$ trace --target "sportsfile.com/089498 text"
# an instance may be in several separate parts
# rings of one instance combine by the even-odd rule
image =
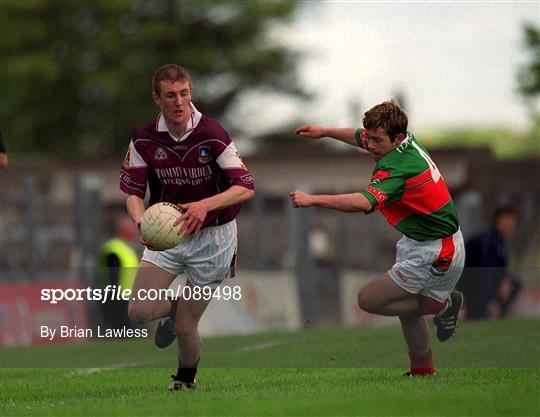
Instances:
[[[226,301],[232,300],[237,301],[241,300],[242,296],[242,290],[240,286],[220,286],[214,289],[210,287],[190,286],[180,286],[176,288],[150,289],[141,289],[137,290],[136,294],[132,294],[132,290],[114,285],[108,285],[103,288],[70,288],[66,289],[52,288],[45,288],[41,290],[41,301],[47,301],[51,304],[56,304],[60,301],[98,301],[102,303],[113,300],[123,300],[127,301],[131,299],[148,300],[152,301],[157,300],[173,299],[196,300],[209,300],[214,299]]]

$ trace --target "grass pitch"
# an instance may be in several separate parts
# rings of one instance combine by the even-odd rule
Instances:
[[[241,337],[214,338],[205,340],[205,353],[198,377],[199,387],[196,391],[167,392],[168,377],[176,368],[174,346],[162,352],[152,347],[152,340],[95,342],[76,345],[56,345],[0,350],[0,416],[71,416],[258,415],[285,415],[470,416],[540,416],[540,320],[515,321],[463,322],[456,337],[445,343],[432,342],[439,376],[427,378],[405,378],[400,375],[409,365],[399,326],[347,330],[312,330],[295,333],[278,333]]]

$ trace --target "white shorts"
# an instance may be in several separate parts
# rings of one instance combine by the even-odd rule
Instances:
[[[396,262],[387,273],[402,289],[414,294],[421,294],[439,301],[444,302],[457,283],[464,268],[465,252],[462,233],[459,229],[455,234],[441,239],[421,242],[403,236],[397,243]]]
[[[236,221],[234,220],[223,225],[205,228],[196,236],[192,235],[180,242],[176,247],[161,251],[144,250],[142,260],[149,262],[175,275],[184,273],[189,281],[195,285],[216,288],[224,279],[234,276],[237,246],[237,230]]]

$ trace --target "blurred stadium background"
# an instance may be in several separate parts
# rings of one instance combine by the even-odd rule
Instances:
[[[392,265],[397,235],[380,215],[349,215],[320,210],[292,211],[286,194],[295,187],[320,193],[342,193],[360,190],[367,185],[372,167],[371,159],[357,150],[319,142],[315,144],[293,137],[293,128],[306,122],[320,123],[301,111],[267,129],[251,129],[258,123],[245,116],[246,105],[269,118],[268,96],[290,101],[298,110],[317,99],[317,92],[305,87],[297,69],[306,52],[283,45],[272,35],[297,21],[306,10],[321,4],[308,2],[128,0],[122,1],[27,1],[5,0],[0,3],[0,76],[2,93],[0,119],[10,163],[0,174],[0,343],[9,347],[43,342],[38,327],[45,321],[52,326],[67,323],[96,326],[101,320],[96,306],[65,302],[54,308],[36,298],[39,287],[96,286],[96,251],[108,236],[108,224],[114,215],[124,211],[124,197],[118,189],[118,173],[133,128],[157,113],[150,98],[150,80],[153,70],[162,63],[177,62],[189,69],[194,81],[196,107],[218,120],[231,132],[256,180],[257,196],[245,206],[239,218],[239,273],[229,284],[242,286],[242,302],[214,302],[201,323],[203,335],[241,334],[318,327],[355,326],[393,322],[359,312],[355,304],[355,292],[367,280]],[[522,99],[527,126],[455,124],[449,128],[414,132],[426,143],[456,199],[465,239],[487,225],[496,206],[510,203],[520,209],[519,229],[512,242],[512,270],[525,281],[525,288],[512,313],[519,317],[540,317],[540,185],[539,181],[540,123],[537,101],[540,91],[538,18],[531,21],[511,22],[522,35],[520,48],[527,57],[515,71],[515,91]],[[350,98],[347,91],[332,92],[351,99],[344,111],[349,123],[360,124],[362,113],[370,107],[363,96]],[[400,85],[393,94],[403,103],[407,111],[414,111],[408,85]]]

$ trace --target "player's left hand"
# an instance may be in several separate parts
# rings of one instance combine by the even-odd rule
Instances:
[[[186,236],[193,234],[198,234],[202,227],[206,218],[208,211],[209,211],[206,205],[202,200],[198,202],[188,203],[179,205],[180,209],[184,212],[176,221],[173,226],[175,226],[182,222],[184,222],[181,228],[179,229],[178,234],[183,234]]]
[[[291,192],[290,191],[289,195],[291,198],[292,207],[295,208],[307,207],[311,207],[313,204],[313,196],[304,192],[299,190],[296,190]]]

